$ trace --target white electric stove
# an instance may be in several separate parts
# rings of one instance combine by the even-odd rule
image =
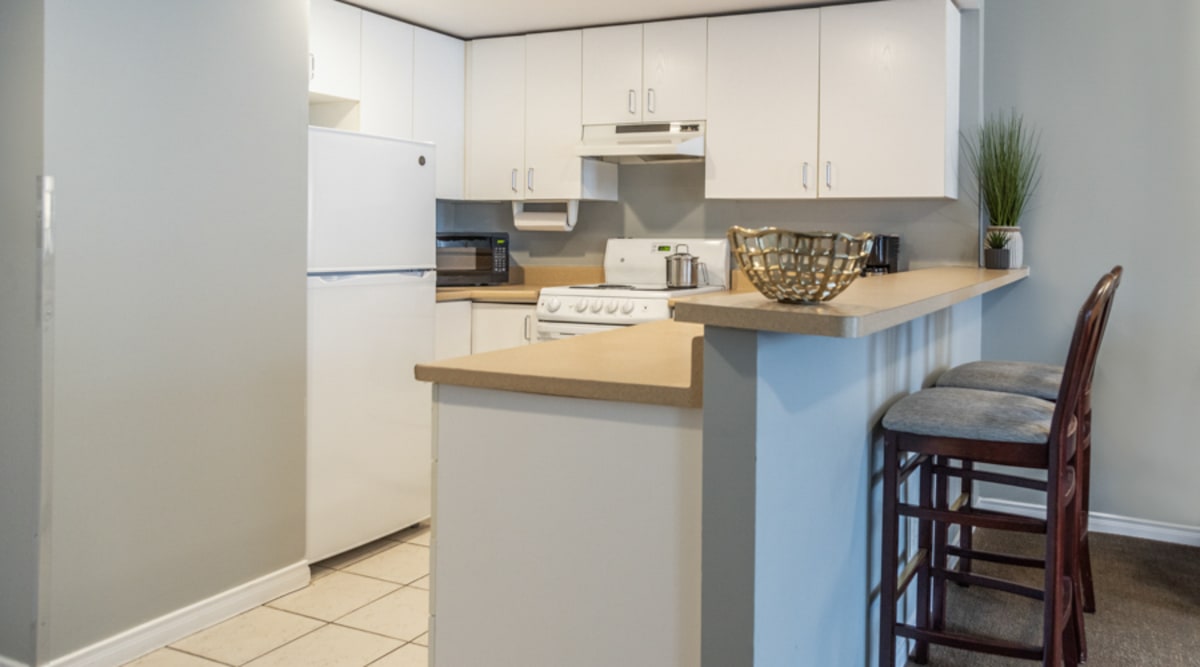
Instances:
[[[605,282],[600,284],[542,288],[536,308],[538,341],[552,340],[672,317],[669,302],[679,298],[728,289],[730,265],[728,241],[721,239],[677,239],[661,238],[629,239],[608,239],[604,260]],[[686,251],[699,257],[706,270],[701,272],[699,286],[688,288],[668,288],[666,284],[666,257],[676,252],[681,244],[687,246]]]

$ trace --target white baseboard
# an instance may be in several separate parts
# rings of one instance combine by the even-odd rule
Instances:
[[[1092,512],[1089,516],[1089,532],[1106,533],[1193,546],[1200,546],[1200,527],[1175,524],[1102,513]],[[1045,505],[1011,501],[997,498],[977,497],[974,504],[981,509],[1000,511],[1023,516],[1036,517],[1045,517]]]
[[[28,667],[27,663],[17,661],[2,655],[0,655],[0,667]]]
[[[310,573],[307,560],[292,565],[147,622],[141,625],[49,662],[45,667],[115,667],[188,636],[198,631],[261,605],[275,598],[303,587],[309,583]],[[0,667],[26,667],[15,662],[10,666],[0,662]]]

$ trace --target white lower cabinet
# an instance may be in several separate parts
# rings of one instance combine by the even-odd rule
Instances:
[[[435,312],[435,338],[434,359],[439,360],[465,356],[472,353],[472,301],[462,301],[437,302]]]
[[[471,310],[471,353],[478,353],[527,345],[535,341],[536,315],[535,305],[492,303],[473,303]]]

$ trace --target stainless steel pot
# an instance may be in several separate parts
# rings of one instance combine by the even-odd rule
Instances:
[[[666,257],[666,283],[668,288],[683,288],[696,287],[702,284],[708,284],[707,266],[697,256],[689,254],[687,244],[677,244],[674,253]]]

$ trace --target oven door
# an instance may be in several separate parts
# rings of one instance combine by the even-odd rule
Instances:
[[[623,328],[622,325],[591,324],[544,321],[539,319],[537,323],[537,342],[541,342],[564,339],[575,336]]]

